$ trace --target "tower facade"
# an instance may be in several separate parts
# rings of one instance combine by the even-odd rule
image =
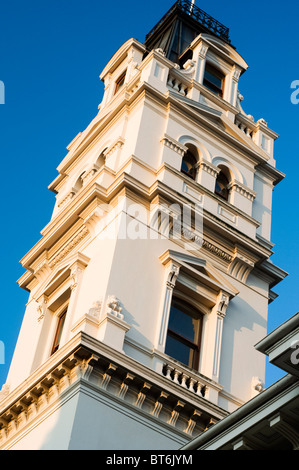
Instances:
[[[85,130],[73,139],[49,189],[55,193],[56,201],[52,216],[39,241],[21,261],[25,271],[18,283],[29,292],[29,300],[7,380],[1,392],[0,413],[0,447],[6,449],[177,449],[243,404],[264,388],[265,361],[253,346],[266,335],[268,303],[276,297],[272,287],[286,275],[269,261],[273,246],[270,239],[272,189],[284,176],[275,167],[273,144],[277,136],[263,119],[256,121],[242,110],[238,82],[248,65],[231,44],[227,28],[187,1],[177,1],[147,36],[144,45],[133,38],[124,43],[107,64],[100,77],[106,87],[97,115]]]

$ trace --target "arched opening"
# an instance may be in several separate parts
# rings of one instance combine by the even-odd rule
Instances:
[[[215,188],[215,194],[216,194],[221,197],[225,200],[228,200],[229,196],[229,186],[231,178],[230,175],[229,170],[225,167],[221,166],[218,175],[216,179]]]
[[[191,148],[194,146],[189,146],[182,160],[181,171],[183,173],[194,180],[195,180],[196,176],[198,158],[197,157],[197,152],[195,148]]]
[[[194,308],[194,307],[178,298],[174,297],[171,305],[165,349],[165,354],[166,354],[177,360],[191,368],[198,370],[199,364],[200,346],[202,326],[202,321],[203,315]]]
[[[83,176],[85,172],[83,172],[76,181],[73,187],[73,189],[75,192],[76,194],[83,186]]]
[[[100,168],[104,166],[105,162],[105,152],[107,148],[105,148],[100,154],[97,159],[95,163],[95,166],[98,168]]]

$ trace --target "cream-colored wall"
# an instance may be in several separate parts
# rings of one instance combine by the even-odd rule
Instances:
[[[164,185],[164,190],[175,200],[188,203],[200,202],[206,211],[255,242],[256,238],[256,225],[251,215],[261,223],[260,234],[269,239],[270,233],[271,199],[269,183],[254,174],[254,164],[245,152],[240,151],[219,132],[210,128],[204,112],[197,115],[168,102],[168,92],[162,93],[167,79],[162,73],[160,78],[155,75],[157,69],[151,61],[161,62],[164,72],[169,65],[162,55],[156,54],[147,57],[147,62],[140,74],[150,87],[158,87],[154,94],[150,91],[140,94],[136,100],[126,95],[128,105],[122,108],[121,101],[124,97],[121,92],[109,102],[109,97],[90,127],[79,137],[59,169],[66,168],[66,176],[60,185],[56,205],[51,222],[54,226],[61,213],[58,204],[72,189],[79,175],[91,167],[104,149],[108,148],[105,167],[94,173],[94,181],[104,190],[109,192],[116,175],[120,176],[124,170],[132,179],[145,193],[138,201],[148,206],[151,188],[158,181]],[[115,295],[121,303],[123,316],[119,322],[122,333],[117,341],[120,346],[124,334],[126,339],[125,351],[150,365],[149,352],[157,347],[156,340],[161,321],[165,272],[159,258],[167,249],[179,249],[174,242],[167,240],[155,240],[123,239],[107,237],[108,229],[101,231],[97,225],[90,232],[90,241],[83,246],[81,253],[90,259],[82,274],[80,283],[71,293],[72,309],[63,338],[62,344],[68,341],[80,328],[80,322],[98,302],[101,306],[100,317],[96,320],[99,324],[106,314],[106,304],[108,296]],[[264,378],[264,360],[254,351],[254,344],[266,335],[267,311],[266,285],[256,289],[227,276],[234,287],[239,290],[239,294],[230,301],[224,321],[219,382],[226,392],[244,401],[250,398],[252,377]],[[43,321],[38,321],[37,308],[32,291],[9,374],[8,381],[13,389],[48,357],[55,328],[54,316],[48,310]],[[257,194],[252,213],[252,202],[240,193],[235,205],[221,202],[213,193],[211,174],[201,173],[200,185],[179,173],[183,150],[189,143],[197,146],[200,161],[205,160],[213,170],[220,164],[228,165],[235,181]],[[93,324],[88,331],[98,339],[113,341],[109,327]],[[118,221],[131,222],[133,218],[121,210],[118,215]],[[174,147],[167,147],[162,141],[166,135],[174,141]],[[84,142],[94,130],[94,137],[85,149]],[[79,200],[84,191],[84,187],[73,197],[72,201]],[[202,367],[203,373],[212,369],[207,361]],[[223,406],[230,407],[229,401],[222,394]],[[77,156],[71,164],[66,163],[73,158],[77,151]],[[138,344],[140,348],[134,350],[133,343]],[[76,150],[77,145],[81,146],[82,152]],[[67,212],[68,202],[62,209]],[[200,250],[196,256],[203,256]],[[119,113],[114,112],[119,106]]]

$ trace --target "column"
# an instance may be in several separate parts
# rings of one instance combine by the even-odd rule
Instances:
[[[208,46],[201,39],[199,43],[194,45],[192,61],[196,63],[195,68],[194,81],[202,85],[203,83],[204,74],[206,61],[206,55],[208,50]],[[197,102],[199,100],[200,92],[196,87],[192,87],[189,97]]]
[[[201,159],[198,164],[198,172],[197,177],[196,179],[198,183],[212,192],[214,192],[216,179],[221,169],[217,167],[210,162],[204,159]]]
[[[193,54],[193,60],[196,60],[196,66],[195,79],[198,83],[203,84],[204,73],[205,69],[206,59],[206,55],[208,50],[208,46],[202,42],[194,49]]]
[[[243,184],[235,180],[234,180],[228,185],[229,193],[229,202],[250,216],[252,215],[252,207],[253,201],[256,195],[256,193],[252,190]]]
[[[68,306],[67,313],[61,339],[61,345],[68,341],[71,335],[71,329],[74,323],[75,317],[75,313],[76,307],[84,270],[87,266],[90,259],[80,253],[77,253],[77,258],[70,267],[71,289],[71,293]]]
[[[169,316],[171,305],[173,290],[175,286],[176,280],[178,276],[180,268],[180,265],[171,261],[167,266],[167,275],[165,291],[164,296],[163,306],[161,318],[161,324],[159,334],[157,349],[164,352],[167,331]]]
[[[223,327],[223,320],[226,314],[227,307],[229,302],[229,296],[221,291],[218,297],[218,302],[216,306],[216,312],[217,316],[216,321],[216,329],[215,336],[213,366],[212,377],[217,383],[219,379],[219,373],[221,354],[222,337]]]
[[[227,80],[226,87],[224,91],[224,99],[231,103],[235,107],[237,102],[238,84],[241,71],[241,70],[235,66],[234,66],[232,71],[230,75],[230,80]]]

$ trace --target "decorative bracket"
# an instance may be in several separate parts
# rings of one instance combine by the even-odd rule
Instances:
[[[228,267],[228,273],[234,277],[238,280],[245,283],[251,271],[254,267],[257,260],[258,259],[240,247],[236,245],[233,258],[231,262]]]

